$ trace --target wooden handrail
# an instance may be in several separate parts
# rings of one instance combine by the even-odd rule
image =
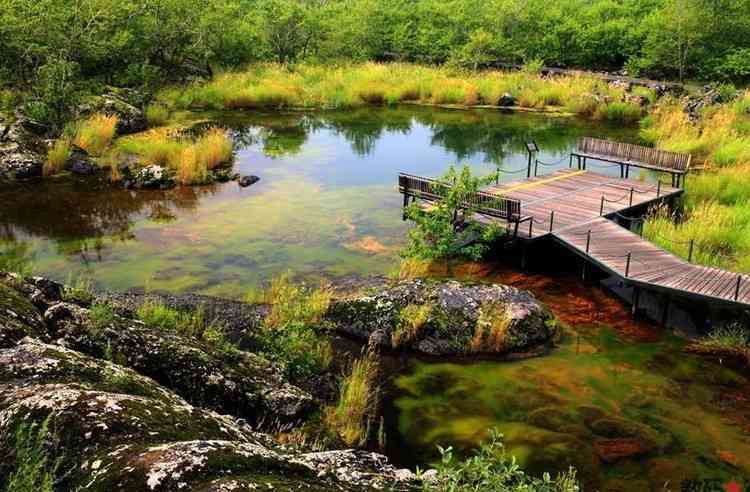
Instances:
[[[691,154],[672,152],[643,146],[588,137],[579,139],[577,146],[577,153],[603,156],[620,159],[623,163],[636,166],[640,163],[652,167],[663,170],[683,173],[688,171],[691,161]]]
[[[519,221],[521,217],[521,201],[508,198],[482,191],[477,191],[469,194],[461,205],[464,209],[470,209],[479,214],[501,218],[513,222]],[[429,201],[439,201],[445,196],[451,187],[451,184],[428,178],[401,173],[399,173],[399,189],[400,193]]]

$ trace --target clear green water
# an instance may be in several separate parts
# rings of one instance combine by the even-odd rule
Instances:
[[[113,289],[140,287],[240,297],[250,286],[291,268],[296,274],[333,277],[349,274],[388,273],[393,267],[407,227],[400,219],[401,198],[395,190],[398,171],[437,176],[451,163],[468,162],[479,172],[492,173],[498,164],[509,171],[525,167],[524,141],[535,138],[543,150],[541,157],[552,162],[567,154],[578,136],[590,134],[632,139],[634,131],[595,126],[568,118],[483,111],[442,111],[418,108],[400,108],[313,114],[224,114],[216,118],[236,131],[237,145],[236,169],[243,174],[257,174],[262,181],[244,190],[235,183],[167,191],[136,192],[68,183],[1,190],[0,240],[7,250],[33,261],[36,272],[64,280],[70,275],[90,277],[99,287]]]
[[[635,130],[597,126],[577,119],[529,114],[506,114],[494,111],[453,111],[408,107],[315,114],[221,114],[214,119],[234,130],[238,149],[235,167],[240,173],[260,175],[262,181],[245,190],[232,183],[196,188],[135,192],[67,180],[0,189],[0,255],[19,264],[33,264],[36,273],[62,279],[87,276],[100,288],[123,289],[139,287],[240,297],[252,286],[288,269],[301,276],[333,278],[351,274],[385,274],[395,268],[408,225],[402,222],[395,175],[400,171],[437,176],[451,163],[468,162],[479,173],[525,168],[524,142],[536,139],[546,162],[564,158],[580,136],[587,135],[634,141]],[[666,479],[674,491],[682,478],[739,477],[750,472],[748,381],[734,372],[682,353],[680,340],[629,341],[616,335],[628,321],[628,312],[604,294],[602,303],[588,288],[577,291],[578,279],[567,280],[536,292],[582,336],[571,336],[549,356],[525,361],[457,363],[413,362],[396,377],[387,410],[388,454],[403,464],[425,464],[435,460],[437,443],[468,449],[481,442],[490,426],[502,430],[511,451],[532,471],[577,466],[589,490],[661,490]],[[596,443],[604,438],[590,428],[591,407],[623,421],[648,425],[652,448],[640,455],[608,462],[597,455]],[[631,439],[614,445],[635,445]]]

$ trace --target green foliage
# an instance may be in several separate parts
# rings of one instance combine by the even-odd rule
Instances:
[[[89,313],[90,318],[93,323],[95,328],[98,329],[104,328],[114,322],[116,318],[116,314],[112,305],[106,302],[102,303],[97,302],[91,306]]]
[[[93,302],[95,296],[93,292],[93,284],[90,278],[79,276],[75,278],[71,275],[69,275],[64,288],[62,297],[64,301],[83,305],[87,305]]]
[[[705,338],[699,340],[695,343],[700,349],[712,352],[722,352],[734,354],[744,358],[750,364],[750,327],[737,322],[719,326],[713,329],[709,335]]]
[[[149,127],[156,127],[165,125],[169,119],[169,110],[161,104],[151,104],[146,107],[145,114]]]
[[[255,303],[265,303],[270,305],[270,311],[264,322],[264,336],[260,339],[261,349],[270,359],[283,363],[290,377],[297,379],[305,378],[326,370],[331,363],[332,353],[330,343],[318,330],[323,327],[323,317],[326,313],[332,298],[332,292],[326,287],[311,289],[292,281],[291,273],[287,272],[273,279],[269,288],[263,292],[252,292],[248,294],[247,301]]]
[[[54,492],[55,478],[63,458],[54,458],[57,445],[50,429],[52,424],[51,417],[47,417],[41,424],[34,422],[23,422],[18,425],[13,436],[13,448],[15,455],[15,463],[14,470],[7,478],[6,492]]]
[[[475,260],[480,259],[489,249],[486,243],[496,239],[502,232],[499,228],[481,227],[471,220],[474,213],[472,208],[464,209],[468,196],[478,191],[483,184],[491,182],[493,178],[479,178],[472,176],[470,168],[465,165],[459,171],[453,166],[438,180],[446,184],[442,191],[444,197],[427,210],[423,210],[418,203],[411,204],[406,210],[406,216],[416,224],[409,233],[408,243],[401,256],[430,261],[444,258],[463,257]]]
[[[445,448],[439,447],[441,461],[437,468],[438,473],[437,481],[424,485],[424,491],[451,492],[468,492],[472,491],[501,492],[578,492],[580,488],[574,469],[553,479],[546,472],[541,480],[527,475],[516,462],[515,458],[507,455],[502,442],[502,435],[493,430],[490,434],[490,440],[482,444],[473,456],[462,461],[456,458],[452,447]]]
[[[22,276],[29,276],[33,271],[33,257],[30,246],[28,242],[0,241],[0,271],[16,273]]]

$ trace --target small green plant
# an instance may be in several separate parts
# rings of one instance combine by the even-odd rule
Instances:
[[[146,107],[145,114],[148,124],[151,128],[165,125],[169,120],[169,110],[164,105],[158,104],[151,104]]]
[[[291,272],[286,272],[272,280],[270,287],[264,296],[265,302],[271,305],[271,311],[265,321],[266,327],[270,329],[281,328],[290,323],[298,323],[309,325],[320,323],[330,304],[332,297],[332,291],[326,287],[315,289],[308,289],[291,281]]]
[[[416,339],[421,329],[427,321],[433,308],[431,304],[409,304],[401,310],[399,317],[399,322],[392,335],[392,344],[394,348],[407,344]]]
[[[47,156],[43,169],[43,175],[48,176],[53,175],[63,170],[65,164],[70,156],[71,152],[70,142],[65,138],[61,138],[56,141],[49,150]]]
[[[575,470],[571,467],[568,472],[559,475],[554,479],[546,472],[542,478],[535,478],[525,473],[518,464],[513,456],[508,455],[503,444],[503,436],[495,430],[491,430],[489,440],[481,445],[474,455],[464,460],[457,459],[452,447],[438,447],[441,455],[441,461],[437,467],[437,479],[433,482],[423,484],[423,490],[439,492],[472,492],[477,491],[492,492],[580,492],[580,485],[577,480]]]
[[[116,314],[113,307],[110,303],[105,302],[103,303],[94,303],[90,309],[89,316],[95,329],[102,329],[112,324],[116,318]]]
[[[92,303],[95,298],[93,291],[93,283],[90,279],[83,276],[79,276],[75,278],[70,274],[64,288],[62,297],[64,301],[82,305],[88,305]]]
[[[62,462],[62,457],[55,458],[56,442],[50,428],[53,424],[50,415],[41,424],[37,422],[24,422],[18,425],[13,436],[13,446],[15,457],[15,465],[7,480],[6,492],[54,492],[55,478]]]
[[[379,398],[379,391],[377,383],[378,365],[376,355],[372,352],[368,352],[365,356],[354,361],[350,371],[341,382],[339,400],[336,407],[329,408],[326,417],[326,422],[342,439],[348,446],[363,446],[368,440],[372,423],[376,414]]]
[[[696,342],[697,346],[702,349],[709,351],[718,351],[736,354],[746,359],[750,364],[750,328],[740,323],[732,323],[717,327],[707,337]]]
[[[470,168],[466,164],[458,171],[453,165],[439,180],[444,186],[435,186],[434,191],[441,193],[443,197],[426,211],[417,203],[411,204],[405,211],[407,217],[416,224],[409,233],[408,243],[401,256],[428,261],[456,257],[463,257],[478,261],[489,249],[487,244],[495,240],[503,231],[498,227],[481,227],[471,220],[475,209],[465,207],[470,195],[478,191],[482,185],[493,181],[494,177],[479,178],[472,176]]]

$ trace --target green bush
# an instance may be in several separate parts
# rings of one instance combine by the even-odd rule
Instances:
[[[561,474],[554,479],[547,473],[540,479],[529,476],[520,468],[514,457],[507,455],[502,440],[502,435],[492,429],[489,441],[483,443],[473,456],[461,461],[456,458],[452,447],[445,448],[439,447],[441,461],[437,468],[438,473],[436,481],[423,485],[424,491],[449,492],[579,492],[581,488],[576,478],[576,471],[571,468],[567,473]]]

